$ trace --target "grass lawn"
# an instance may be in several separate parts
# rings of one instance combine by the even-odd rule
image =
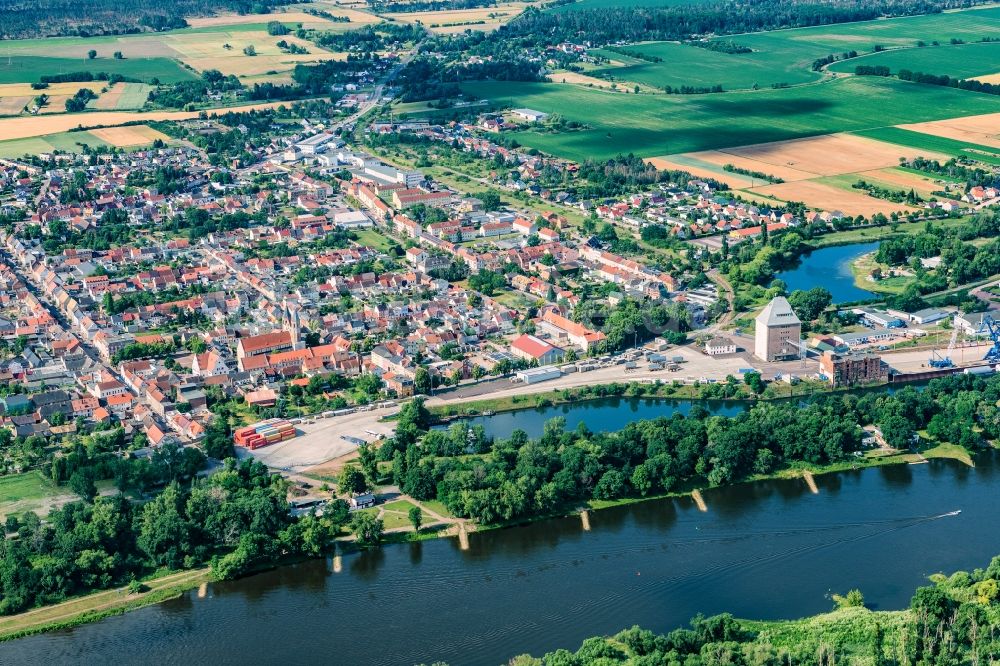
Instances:
[[[357,237],[357,242],[361,245],[373,248],[384,252],[388,250],[394,243],[378,232],[372,229],[363,229],[354,232]]]
[[[383,518],[385,529],[413,526],[407,513],[417,505],[405,500],[398,500],[386,504],[382,507],[385,511]],[[428,514],[421,512],[423,523],[431,522],[431,518]]]
[[[148,81],[155,77],[163,83],[172,83],[196,78],[194,74],[183,68],[174,60],[162,57],[150,58],[129,58],[118,60],[111,58],[101,58],[93,60],[84,60],[73,58],[30,56],[15,56],[8,58],[0,58],[0,83],[37,82],[41,76],[83,71],[115,73]]]
[[[503,305],[516,310],[522,311],[534,306],[541,300],[511,289],[504,290],[504,292],[493,297],[497,301]]]
[[[925,458],[947,458],[957,460],[971,467],[975,466],[973,461],[968,451],[964,448],[958,445],[947,443],[942,443],[923,451],[921,451]]]
[[[893,125],[1000,111],[1000,98],[955,89],[870,77],[850,77],[805,87],[703,95],[633,95],[548,83],[483,82],[463,84],[467,93],[512,107],[526,107],[557,114],[584,124],[587,129],[554,133],[532,130],[518,132],[513,135],[523,145],[572,159],[603,158],[630,152],[645,157],[777,141],[842,131],[869,130]]]
[[[908,285],[915,281],[915,277],[899,276],[890,277],[877,281],[867,279],[875,268],[881,268],[884,275],[888,269],[887,266],[880,264],[874,260],[874,253],[869,253],[852,262],[851,269],[855,284],[860,288],[876,292],[891,294],[901,294]]]
[[[428,509],[443,517],[448,518],[454,517],[448,510],[443,503],[437,500],[427,500],[420,503]]]
[[[957,156],[969,157],[976,160],[995,165],[1000,165],[1000,148],[980,145],[895,127],[881,127],[853,132],[858,135],[899,145]],[[996,110],[1000,110],[999,104]]]
[[[5,503],[31,499],[41,499],[57,493],[57,488],[50,478],[38,471],[33,471],[25,473],[0,477],[0,503]]]
[[[0,477],[0,516],[22,513],[28,511],[38,511],[44,509],[49,498],[69,493],[69,489],[61,489],[54,484],[49,477],[38,471],[33,471],[25,473]]]

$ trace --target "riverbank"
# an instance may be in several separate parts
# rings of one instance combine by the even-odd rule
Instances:
[[[144,590],[137,593],[130,592],[127,586],[95,593],[14,615],[0,617],[0,642],[7,641],[38,633],[69,628],[92,622],[178,597],[185,592],[210,582],[209,568],[170,573],[143,581]]]

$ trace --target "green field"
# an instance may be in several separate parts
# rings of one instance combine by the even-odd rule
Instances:
[[[130,83],[124,83],[124,90],[116,106],[116,110],[130,110],[142,108],[147,99],[152,87],[146,84]]]
[[[1000,165],[1000,148],[979,145],[895,127],[885,127],[853,132],[862,136],[899,145],[956,156],[963,156],[972,158],[989,164]]]
[[[548,83],[481,82],[462,85],[465,92],[509,107],[525,107],[560,115],[585,124],[587,129],[554,133],[531,130],[513,134],[521,144],[570,159],[602,158],[631,152],[644,157],[752,144],[844,131],[852,131],[968,115],[1000,112],[999,97],[942,87],[922,85],[875,77],[850,77],[805,87],[703,95],[633,95]]]
[[[647,56],[661,58],[663,62],[652,62],[628,57],[612,51],[598,50],[594,52],[615,61],[624,62],[626,66],[613,66],[594,69],[589,74],[636,82],[660,88],[687,85],[702,87],[720,85],[727,90],[768,87],[773,83],[798,84],[818,80],[820,76],[797,62],[790,64],[771,52],[757,51],[747,54],[727,54],[673,42],[660,42],[626,46],[628,51],[637,52]]]
[[[93,60],[69,58],[34,56],[13,56],[0,58],[0,83],[13,83],[36,82],[44,75],[54,75],[82,71],[114,73],[146,81],[155,77],[165,84],[196,78],[194,74],[181,66],[175,61],[164,57],[127,59],[100,58]]]
[[[32,510],[40,506],[47,498],[59,494],[59,490],[49,478],[40,472],[35,471],[0,477],[0,516]]]
[[[813,60],[853,49],[861,53],[872,52],[876,45],[887,47],[916,47],[918,41],[948,43],[952,37],[971,42],[1000,33],[1000,7],[966,11],[766,32],[718,38],[751,48],[754,52],[745,54],[727,54],[670,42],[654,42],[629,45],[626,49],[649,56],[661,58],[663,62],[649,62],[606,51],[596,53],[626,65],[598,68],[588,72],[658,87],[688,85],[708,87],[721,84],[725,90],[749,89],[756,85],[763,88],[776,84],[794,85],[817,80],[820,75],[810,70]],[[863,57],[864,64],[883,64],[883,58],[909,69],[962,76],[1000,72],[1000,44],[970,44],[954,47],[936,47],[899,51],[886,51]],[[830,66],[831,71],[850,72],[863,60],[853,59]],[[915,61],[912,65],[903,64],[908,57]]]
[[[0,141],[0,158],[18,158],[27,154],[32,155],[59,150],[69,152],[82,152],[81,143],[91,147],[110,146],[108,143],[86,131],[79,131],[75,132],[66,132],[29,138]]]
[[[894,73],[901,69],[964,78],[1000,73],[1000,42],[953,45],[943,45],[935,47],[910,48],[886,51],[836,63],[830,66],[830,71],[845,72],[853,72],[858,65],[885,65]]]

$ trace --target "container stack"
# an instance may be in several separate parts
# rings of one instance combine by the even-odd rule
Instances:
[[[234,440],[236,444],[252,450],[294,438],[297,434],[294,425],[287,420],[274,418],[237,430],[234,435]]]

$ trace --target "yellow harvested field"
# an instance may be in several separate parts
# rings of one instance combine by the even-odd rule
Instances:
[[[788,201],[802,201],[814,208],[829,211],[838,210],[851,216],[862,215],[869,216],[878,211],[888,215],[894,212],[912,212],[913,208],[868,196],[860,191],[845,189],[813,181],[800,181],[792,183],[785,183],[758,187],[748,191]]]
[[[15,96],[29,96],[34,97],[44,93],[48,95],[71,95],[83,88],[88,88],[97,93],[108,84],[102,81],[95,82],[75,82],[53,83],[43,90],[34,90],[29,83],[0,84],[0,97]]]
[[[1000,148],[1000,113],[963,117],[905,125],[900,125],[901,128],[956,140],[993,147]]]
[[[932,192],[943,190],[943,185],[935,182],[931,177],[891,168],[856,173],[859,179],[896,189],[913,190],[922,196],[930,196]]]
[[[839,210],[847,214],[870,216],[875,213],[910,212],[913,208],[872,197],[850,187],[859,178],[887,188],[913,190],[926,197],[943,187],[929,178],[898,169],[899,158],[921,156],[947,162],[947,156],[847,134],[836,134],[794,140],[664,156],[646,160],[655,167],[686,171],[700,177],[716,179],[743,193],[776,198],[785,201],[801,201],[811,208],[828,211]],[[749,176],[727,172],[722,168],[727,164],[782,179],[783,183],[763,184]]]
[[[346,54],[326,51],[312,43],[289,35],[279,36],[268,35],[265,31],[245,31],[247,32],[193,33],[171,36],[170,41],[172,47],[181,54],[180,61],[199,71],[216,69],[226,75],[247,76],[258,76],[273,72],[286,72],[294,68],[296,63],[346,59]],[[310,53],[297,55],[284,53],[276,44],[281,40],[306,48]],[[253,47],[257,55],[249,56],[242,51],[249,46]]]
[[[145,113],[121,111],[107,111],[76,114],[62,114],[47,116],[43,118],[26,116],[0,119],[0,141],[4,140],[26,138],[68,131],[75,128],[102,127],[115,126],[138,121],[185,120],[198,117],[201,111],[166,111]],[[209,116],[234,111],[245,111],[278,107],[287,102],[270,102],[265,103],[206,110]]]
[[[88,107],[99,110],[114,110],[116,109],[124,91],[124,86],[120,85],[116,85],[105,93],[100,95],[97,100],[93,100]]]
[[[8,116],[20,114],[28,103],[32,101],[33,96],[5,96],[0,98],[0,115]]]
[[[647,158],[646,162],[659,169],[674,170],[680,170],[702,178],[709,178],[724,182],[732,188],[737,189],[750,188],[753,184],[750,178],[739,174],[734,174],[693,164],[671,160],[671,156]]]
[[[402,12],[383,15],[395,21],[410,23],[419,22],[433,32],[445,34],[459,32],[469,29],[491,31],[513,19],[533,3],[504,3],[491,7],[420,12]]]
[[[994,73],[994,74],[979,76],[969,77],[975,79],[984,83],[988,83],[996,85],[1000,84],[1000,73]]]
[[[366,2],[350,3],[344,3],[330,2],[321,0],[304,5],[301,7],[324,11],[336,16],[350,18],[350,23],[335,23],[327,22],[326,27],[341,26],[345,30],[354,29],[365,25],[382,22],[381,18],[368,12]],[[295,10],[295,5],[289,5],[286,9],[290,12]]]
[[[783,165],[768,163],[759,160],[751,159],[736,153],[731,153],[726,149],[716,151],[704,151],[685,154],[687,156],[720,166],[731,164],[736,167],[767,174],[777,177],[788,182],[813,178],[821,174],[804,168],[798,169]]]
[[[66,112],[65,106],[66,102],[74,95],[64,94],[66,95],[50,95],[47,104],[40,109],[38,113],[41,114],[60,114]]]
[[[571,84],[587,86],[596,88],[609,89],[614,84],[618,90],[626,90],[631,92],[637,84],[630,81],[618,81],[612,82],[604,79],[575,72],[559,71],[548,75],[550,81],[557,83]],[[655,90],[645,85],[639,84],[640,90],[649,91]]]
[[[900,156],[910,158],[919,156],[946,161],[947,156],[909,148],[848,134],[834,134],[725,149],[727,154],[742,157],[775,167],[785,167],[826,176],[898,166]],[[758,170],[766,172],[766,167]]]
[[[149,144],[158,139],[168,143],[168,136],[146,125],[131,125],[127,126],[102,128],[90,130],[90,134],[104,141],[117,147],[126,147]]]

